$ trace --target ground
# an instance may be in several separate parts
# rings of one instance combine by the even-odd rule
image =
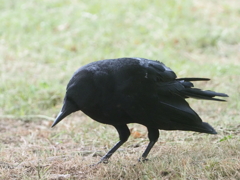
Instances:
[[[8,118],[0,121],[0,136],[1,140],[0,163],[0,171],[2,179],[97,179],[174,179],[240,179],[240,170],[239,151],[240,147],[239,138],[240,132],[239,127],[223,127],[217,126],[218,135],[210,135],[191,132],[172,131],[172,132],[161,131],[159,141],[155,146],[149,156],[149,161],[140,164],[137,160],[146,147],[148,141],[146,135],[146,129],[142,126],[132,125],[132,134],[128,142],[114,154],[108,164],[100,164],[96,166],[91,166],[99,161],[101,156],[105,154],[107,151],[118,139],[115,129],[110,126],[100,124],[91,120],[80,113],[76,113],[55,128],[50,128],[52,121],[40,119],[36,117],[35,120],[25,120]]]

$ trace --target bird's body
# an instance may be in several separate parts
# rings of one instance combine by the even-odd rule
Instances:
[[[128,138],[130,133],[126,124],[131,123],[138,123],[148,127],[150,142],[142,157],[145,158],[154,144],[157,140],[159,135],[158,129],[167,130],[182,130],[202,132],[203,133],[216,134],[216,131],[208,124],[202,121],[195,111],[193,111],[185,100],[185,98],[192,97],[202,99],[224,101],[213,97],[218,96],[227,97],[227,95],[222,93],[218,93],[211,91],[203,91],[199,89],[193,88],[193,84],[188,81],[209,80],[205,78],[182,78],[178,79],[175,73],[161,62],[140,58],[119,58],[99,61],[88,64],[80,68],[75,72],[68,85],[63,107],[53,125],[54,126],[65,117],[73,112],[80,110],[93,119],[101,123],[112,125],[117,129],[121,140],[102,159],[102,161],[107,160]]]

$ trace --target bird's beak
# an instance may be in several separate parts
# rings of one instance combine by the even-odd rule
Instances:
[[[62,108],[60,112],[56,118],[54,122],[51,127],[53,127],[57,124],[63,119],[70,114],[78,110],[76,107],[72,105],[72,103],[66,100],[64,100],[64,103]]]
[[[61,111],[56,118],[51,127],[53,127],[57,124],[65,117],[67,117],[63,115],[65,114]]]

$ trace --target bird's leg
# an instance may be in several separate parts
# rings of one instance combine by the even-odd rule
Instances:
[[[147,160],[147,158],[146,158],[152,148],[157,141],[159,137],[159,130],[154,128],[147,127],[148,131],[148,137],[150,142],[149,143],[146,149],[142,155],[139,159],[140,162],[143,162]]]
[[[128,127],[126,126],[128,125],[123,124],[125,125],[115,126],[114,126],[118,132],[120,140],[117,144],[114,145],[112,149],[108,151],[106,155],[105,154],[97,164],[102,163],[107,163],[109,158],[110,158],[115,151],[123,144],[127,141],[130,135],[130,132]]]

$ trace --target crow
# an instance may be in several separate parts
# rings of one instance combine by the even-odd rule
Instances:
[[[202,121],[198,114],[191,108],[185,99],[188,98],[194,98],[207,100],[224,101],[226,100],[215,98],[215,96],[224,97],[228,97],[228,94],[214,92],[209,90],[205,91],[195,88],[190,81],[208,81],[208,78],[177,78],[175,73],[161,62],[142,58],[138,58],[126,57],[127,58],[110,59],[102,60],[90,63],[80,68],[74,73],[67,86],[64,100],[62,108],[55,120],[52,126],[53,127],[69,114],[80,110],[94,120],[102,123],[111,125],[115,127],[119,135],[119,142],[116,143],[111,150],[104,155],[98,163],[107,163],[112,154],[124,143],[128,140],[130,133],[127,123],[137,123],[146,126],[148,133],[149,143],[145,151],[139,159],[139,161],[145,161],[150,151],[159,138],[159,130],[175,130],[192,131],[211,134],[217,134],[213,127],[207,123]]]

